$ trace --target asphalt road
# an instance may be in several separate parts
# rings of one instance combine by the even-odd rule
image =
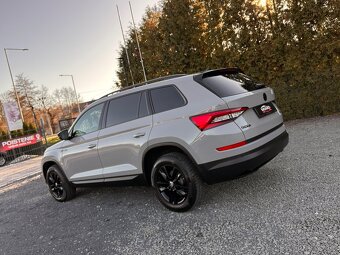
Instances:
[[[41,178],[0,194],[0,254],[300,254],[340,254],[340,115],[290,122],[286,125],[290,136],[290,144],[279,156],[256,172],[243,178],[206,187],[201,203],[188,213],[174,213],[163,208],[154,196],[152,188],[141,186],[108,186],[80,188],[76,199],[66,203],[54,202]]]

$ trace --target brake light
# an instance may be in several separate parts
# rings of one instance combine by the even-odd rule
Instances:
[[[243,107],[241,108],[237,108],[231,109],[212,112],[207,113],[190,117],[191,121],[201,130],[205,130],[230,122],[235,119],[239,117],[242,113],[248,109],[247,107]]]

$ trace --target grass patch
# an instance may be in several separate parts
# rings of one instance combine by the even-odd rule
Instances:
[[[56,135],[52,135],[45,137],[47,138],[47,142],[48,146],[50,146],[60,141],[59,137]]]

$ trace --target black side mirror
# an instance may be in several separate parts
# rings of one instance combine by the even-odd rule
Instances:
[[[67,129],[63,130],[62,131],[58,133],[58,137],[62,140],[69,140],[70,139],[69,134]]]

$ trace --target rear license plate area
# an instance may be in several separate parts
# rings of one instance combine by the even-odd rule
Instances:
[[[273,113],[277,111],[273,103],[269,102],[270,103],[267,103],[257,106],[253,108],[256,114],[259,118],[262,118]]]

